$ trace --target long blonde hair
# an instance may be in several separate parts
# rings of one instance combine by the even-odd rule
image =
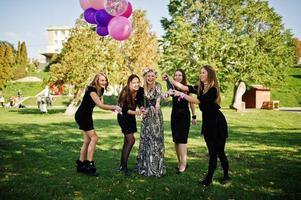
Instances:
[[[149,68],[145,68],[143,71],[144,84],[143,88],[144,86],[144,92],[145,96],[148,96],[149,92],[147,88],[147,84],[146,77],[148,73],[154,73],[155,75],[156,76],[157,76],[157,72],[153,69]],[[157,82],[155,80],[154,85],[155,87],[157,83]]]
[[[100,95],[102,88],[103,87],[99,84],[99,80],[100,76],[106,77],[105,78],[107,83],[104,89],[108,89],[107,88],[109,84],[108,78],[107,77],[104,73],[100,72],[101,73],[97,73],[94,77],[90,84],[89,85],[89,86],[94,87],[96,88],[98,95]]]
[[[201,69],[205,69],[207,71],[208,75],[208,85],[207,89],[202,81],[201,83],[201,79],[199,80],[198,95],[202,94],[201,93],[201,91],[204,92],[206,88],[207,92],[210,88],[215,87],[217,90],[217,96],[215,102],[219,105],[221,101],[219,85],[218,82],[215,69],[212,66],[208,65],[203,65],[202,67],[201,65],[200,72],[201,70]]]

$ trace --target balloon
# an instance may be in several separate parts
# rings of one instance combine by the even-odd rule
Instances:
[[[127,10],[120,16],[128,17],[127,18],[131,16],[132,12],[132,6],[130,2],[128,2]]]
[[[97,10],[103,9],[104,7],[104,0],[87,0],[91,6],[93,8]]]
[[[101,36],[105,36],[109,34],[108,29],[108,27],[107,26],[103,26],[97,25],[96,32],[97,34]]]
[[[87,22],[92,24],[96,24],[95,17],[96,10],[92,8],[89,8],[85,10],[84,13],[84,18]]]
[[[87,10],[86,9],[91,7],[90,2],[89,4],[88,0],[80,0],[80,5],[83,10]]]
[[[126,40],[130,35],[132,31],[132,27],[131,22],[125,17],[121,16],[117,16],[112,19],[111,20],[108,26],[108,30],[111,37],[116,40],[120,41],[122,40]]]
[[[112,18],[112,16],[107,13],[104,9],[103,9],[96,11],[95,15],[95,19],[98,25],[103,26],[108,26],[109,23]]]
[[[105,9],[107,12],[108,13],[113,16],[119,16],[123,14],[125,12],[126,12],[128,5],[128,1],[126,0],[104,0],[104,5]]]

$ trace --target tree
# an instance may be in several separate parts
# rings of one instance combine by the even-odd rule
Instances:
[[[123,46],[121,48],[123,56],[125,60],[124,67],[128,68],[127,69],[127,73],[134,73],[138,75],[141,75],[143,68],[150,67],[157,69],[160,55],[156,34],[150,31],[151,27],[147,19],[146,18],[145,11],[137,10],[133,12],[132,18],[133,30],[132,34],[129,39],[125,41]],[[123,78],[125,83],[127,76]]]
[[[300,64],[301,64],[301,41],[297,38],[294,39],[294,40],[296,48],[297,63]]]
[[[16,55],[16,64],[14,68],[14,79],[16,79],[24,77],[26,75],[26,71],[29,63],[28,64],[28,59],[27,50],[25,42],[20,43],[19,41],[18,44],[18,49]]]
[[[199,65],[208,63],[216,66],[222,90],[234,84],[234,92],[238,82],[243,81],[249,86],[255,83],[270,86],[285,78],[286,74],[286,69],[294,63],[294,58],[292,54],[295,51],[293,43],[292,34],[287,30],[285,30],[281,22],[281,18],[273,9],[269,7],[267,1],[255,0],[213,0],[209,1],[205,0],[171,0],[169,5],[170,19],[163,18],[161,21],[166,33],[161,43],[163,49],[162,66],[163,71],[173,71],[177,68],[180,67],[186,71],[189,79],[195,82],[198,78]]]
[[[0,41],[0,89],[3,89],[6,85],[7,82],[11,79],[13,75],[12,68],[14,64],[15,60],[14,59],[14,50],[13,45],[12,45],[9,43],[4,41]]]

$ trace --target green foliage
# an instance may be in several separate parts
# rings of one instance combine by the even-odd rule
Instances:
[[[28,63],[28,59],[27,50],[25,42],[20,43],[19,41],[18,43],[18,49],[16,59],[16,63],[21,66],[26,66]]]
[[[212,0],[214,1],[198,0],[171,0],[169,6],[169,11],[172,19],[163,18],[161,21],[166,33],[161,43],[163,49],[163,53],[161,66],[163,71],[172,72],[177,68],[181,68],[185,70],[190,81],[194,83],[198,78],[198,73],[200,65],[206,63],[214,65],[218,71],[218,75],[222,89],[232,86],[240,81],[244,81],[248,85],[255,84],[262,84],[268,86],[275,84],[286,77],[287,68],[295,63],[295,55],[291,52],[295,52],[295,47],[291,33],[283,27],[280,16],[273,9],[269,7],[267,1],[258,1],[252,0],[248,1]]]
[[[8,81],[11,80],[12,76],[13,76],[12,72],[12,68],[7,61],[7,60],[0,58],[0,89],[6,88],[4,87],[6,86]]]
[[[6,85],[9,80],[13,77],[13,66],[15,63],[14,54],[14,50],[13,45],[12,45],[9,43],[4,41],[0,41],[0,89],[3,89]]]
[[[144,68],[149,67],[156,69],[158,67],[159,55],[159,51],[157,39],[155,33],[150,31],[151,27],[146,17],[145,11],[137,10],[133,12],[132,19],[133,29],[132,34],[129,39],[125,41],[123,46],[121,49],[125,61],[124,65],[129,69],[125,70],[127,74],[132,73],[139,75],[141,75]],[[124,83],[126,82],[127,76],[125,76],[123,82]]]
[[[161,178],[139,176],[134,172],[128,178],[117,172],[123,140],[122,135],[114,114],[96,109],[93,116],[95,128],[100,137],[94,154],[96,166],[101,176],[97,178],[86,176],[75,172],[75,161],[79,156],[79,152],[83,141],[82,136],[73,118],[63,114],[64,110],[60,109],[49,109],[49,114],[41,114],[37,108],[29,108],[27,109],[4,109],[0,111],[0,177],[1,199],[138,199],[230,199],[259,200],[274,199],[300,199],[300,191],[301,167],[300,162],[301,124],[296,122],[300,121],[301,115],[297,113],[293,113],[274,111],[253,110],[243,113],[238,113],[227,109],[223,110],[229,123],[229,137],[227,141],[226,150],[230,165],[231,184],[223,186],[217,181],[222,175],[222,169],[218,165],[214,178],[213,186],[206,188],[198,185],[198,180],[204,176],[207,170],[208,154],[204,140],[199,136],[200,126],[200,120],[197,126],[191,126],[188,144],[188,159],[189,167],[185,173],[177,176],[175,168],[177,161],[174,145],[171,138],[170,121],[170,109],[164,109],[165,160],[167,165],[167,175]],[[139,142],[139,134],[135,134],[137,140],[129,158],[129,168],[134,169]],[[137,120],[139,128],[142,121]],[[201,112],[197,112],[199,121]]]

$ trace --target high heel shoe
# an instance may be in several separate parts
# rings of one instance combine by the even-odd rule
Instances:
[[[178,170],[176,173],[179,174],[184,173],[188,168],[188,164],[187,162],[185,169],[182,171],[181,172],[178,167]]]

